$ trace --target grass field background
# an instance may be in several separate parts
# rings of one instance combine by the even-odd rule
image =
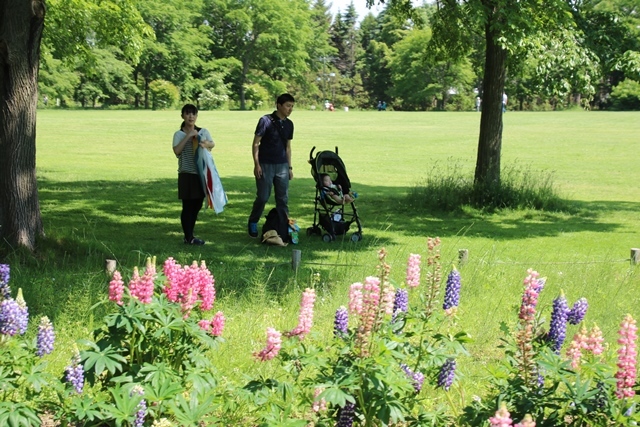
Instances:
[[[246,235],[246,221],[255,193],[250,148],[255,125],[262,112],[201,111],[197,124],[210,130],[217,145],[212,152],[230,201],[222,215],[202,211],[195,233],[208,242],[204,247],[184,246],[179,221],[180,203],[177,197],[177,161],[171,150],[172,136],[181,123],[179,111],[80,111],[44,110],[38,111],[37,140],[37,166],[41,207],[47,237],[35,259],[12,258],[12,288],[23,287],[31,315],[46,314],[52,318],[63,344],[88,334],[100,319],[101,312],[89,313],[89,306],[106,296],[107,282],[103,269],[104,258],[114,258],[126,279],[134,266],[143,266],[146,256],[157,256],[159,264],[170,255],[182,264],[204,258],[215,276],[218,299],[215,309],[224,311],[227,317],[226,340],[216,357],[220,367],[233,378],[248,372],[271,370],[269,364],[255,364],[250,353],[262,346],[268,325],[287,331],[295,326],[301,290],[314,283],[319,296],[316,306],[316,340],[331,336],[334,310],[348,302],[348,285],[376,273],[377,249],[387,248],[392,280],[401,285],[409,253],[426,254],[426,238],[439,236],[445,275],[457,260],[459,248],[469,249],[469,262],[460,268],[463,286],[458,325],[473,336],[470,360],[459,363],[462,387],[470,392],[480,390],[484,366],[502,356],[497,348],[500,322],[515,322],[526,270],[532,267],[548,279],[539,307],[548,314],[552,300],[563,290],[570,304],[584,295],[591,305],[586,320],[598,323],[611,343],[624,313],[638,317],[640,270],[629,263],[630,248],[640,247],[640,114],[597,112],[525,113],[507,112],[504,117],[502,164],[551,174],[561,196],[571,201],[576,212],[508,211],[490,214],[468,209],[458,213],[420,211],[408,201],[407,195],[430,175],[446,174],[457,164],[459,173],[474,174],[480,113],[327,112],[294,110],[293,166],[295,176],[290,189],[290,212],[303,230],[312,225],[315,190],[308,162],[310,149],[334,150],[337,145],[355,191],[360,194],[356,202],[364,229],[364,239],[355,245],[347,239],[324,244],[318,236],[301,236],[300,244],[284,248],[263,246]],[[290,268],[291,249],[302,250],[302,264],[297,273]],[[54,369],[68,361],[68,350],[56,351]]]

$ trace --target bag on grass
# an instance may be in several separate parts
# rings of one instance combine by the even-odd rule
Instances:
[[[282,239],[283,243],[290,243],[289,226],[289,221],[288,216],[285,210],[281,208],[272,208],[267,215],[265,222],[262,228],[263,242],[268,243],[268,241],[263,238],[269,231],[275,231],[277,236],[278,236]],[[269,233],[269,235],[273,235],[273,233]]]

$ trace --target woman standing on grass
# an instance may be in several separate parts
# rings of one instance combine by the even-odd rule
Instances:
[[[205,241],[194,236],[194,229],[198,214],[202,208],[205,196],[196,163],[196,153],[199,146],[211,150],[215,145],[208,130],[195,126],[198,114],[198,108],[192,104],[186,104],[182,109],[181,115],[183,120],[180,130],[176,131],[173,138],[173,150],[178,160],[178,196],[182,201],[181,223],[184,234],[184,243],[192,245],[203,245]]]

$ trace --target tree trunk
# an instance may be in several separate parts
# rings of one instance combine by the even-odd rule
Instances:
[[[40,52],[40,45],[44,22],[45,6],[42,0],[0,0],[0,198],[0,240],[13,246],[23,246],[31,250],[35,250],[36,238],[43,234],[43,227],[38,196],[36,173],[36,126],[37,86]]]
[[[492,28],[495,15],[491,15],[485,27],[486,51],[483,84],[483,94],[481,120],[474,182],[477,186],[492,187],[500,184],[500,165],[503,122],[502,117],[502,101],[506,72],[506,59],[507,51],[497,44],[498,35]]]

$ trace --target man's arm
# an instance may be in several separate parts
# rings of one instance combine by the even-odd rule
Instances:
[[[262,136],[258,135],[255,135],[253,140],[252,147],[252,155],[254,163],[254,175],[256,179],[260,179],[262,176],[262,172],[261,167],[259,161],[259,147]]]
[[[286,156],[289,167],[289,180],[293,179],[293,172],[291,156],[291,140],[287,140],[286,145]]]

